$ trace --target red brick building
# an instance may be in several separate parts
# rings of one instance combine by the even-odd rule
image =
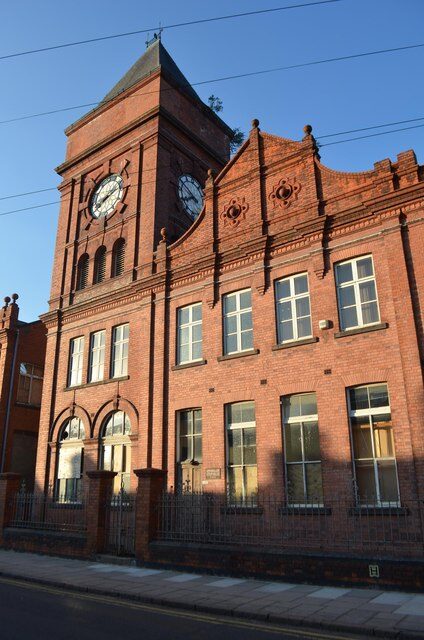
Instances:
[[[166,470],[168,487],[187,486],[229,496],[239,504],[254,505],[258,493],[271,491],[292,507],[321,506],[341,493],[362,504],[402,506],[406,499],[424,499],[423,307],[424,303],[424,173],[411,150],[399,154],[395,163],[386,158],[360,174],[335,171],[322,165],[311,127],[306,126],[300,142],[262,132],[256,119],[245,143],[229,162],[230,129],[199,99],[160,42],[156,40],[97,108],[69,127],[66,160],[59,168],[62,196],[49,310],[42,318],[47,327],[47,351],[37,464],[37,488],[52,486],[63,496],[79,493],[84,472],[99,468],[117,470],[116,487],[135,488],[134,469],[153,467]]]
[[[4,300],[5,304],[0,310],[0,465],[1,472],[13,472],[21,474],[25,480],[27,488],[32,488],[34,482],[35,464],[40,414],[46,343],[46,330],[41,321],[27,323],[19,320],[18,295],[14,294],[11,298],[7,296]]]

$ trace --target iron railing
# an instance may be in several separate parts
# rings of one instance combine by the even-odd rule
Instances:
[[[123,488],[119,493],[108,497],[104,506],[105,510],[106,535],[105,544],[105,551],[113,554],[125,556],[131,556],[135,554],[135,516],[136,512],[135,507],[136,496],[133,494],[127,494]]]
[[[157,504],[158,526],[158,539],[186,543],[200,543],[260,547],[278,550],[339,553],[358,555],[369,552],[376,556],[405,557],[424,557],[423,525],[424,521],[424,501],[409,500],[401,506],[397,503],[371,504],[356,506],[347,498],[341,497],[322,503],[312,503],[305,506],[286,504],[277,498],[257,494],[249,500],[239,501],[220,495],[186,493],[163,493]]]
[[[12,496],[10,504],[10,515],[8,519],[8,526],[17,528],[42,530],[73,533],[86,533],[86,506],[79,496],[62,496],[47,494],[26,492],[22,490]]]

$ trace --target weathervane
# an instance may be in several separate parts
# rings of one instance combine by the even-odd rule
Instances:
[[[153,34],[153,38],[149,39],[149,32],[147,38],[147,39],[145,43],[147,48],[151,45],[158,40],[161,41],[161,35],[163,31],[163,27],[161,27],[161,22],[159,22],[159,28],[158,32]]]

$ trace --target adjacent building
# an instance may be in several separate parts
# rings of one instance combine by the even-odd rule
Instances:
[[[0,465],[1,472],[13,472],[21,474],[28,489],[32,489],[34,482],[35,464],[44,372],[44,364],[46,344],[46,330],[41,321],[27,323],[19,320],[18,294],[13,294],[11,298],[7,296],[4,300],[4,305],[0,310]]]

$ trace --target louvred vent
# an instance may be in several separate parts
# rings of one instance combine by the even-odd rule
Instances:
[[[112,277],[116,277],[122,274],[124,270],[125,250],[125,240],[120,238],[115,244],[113,249],[112,264]]]

